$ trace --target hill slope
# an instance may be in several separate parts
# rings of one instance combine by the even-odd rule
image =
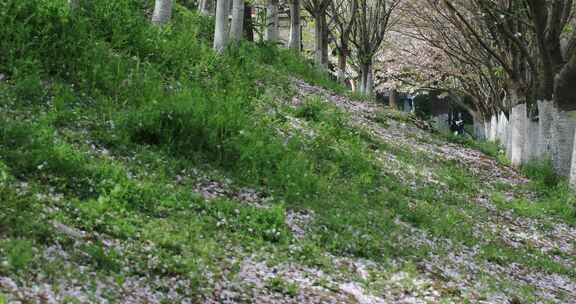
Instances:
[[[142,13],[150,9],[150,3],[128,0],[94,4],[76,16],[63,9],[65,1],[7,1],[0,13],[0,54],[0,72],[7,78],[0,83],[0,294],[0,301],[92,302],[317,303],[321,302],[354,303],[521,302],[569,302],[576,298],[574,200],[565,184],[541,173],[542,167],[527,168],[527,173],[540,172],[540,177],[532,181],[492,157],[416,127],[426,125],[412,117],[351,96],[302,59],[273,46],[242,44],[217,57],[210,49],[211,21],[178,6],[173,24],[163,28],[151,27]],[[477,146],[497,156],[495,148],[466,141],[467,146]]]

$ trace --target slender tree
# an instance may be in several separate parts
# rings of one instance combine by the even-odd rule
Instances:
[[[332,1],[328,11],[331,20],[334,25],[331,31],[331,33],[334,37],[336,48],[338,55],[338,81],[345,83],[346,77],[347,61],[351,51],[350,46],[350,36],[352,28],[357,12],[357,0],[335,0],[337,1]]]
[[[152,23],[159,25],[164,24],[170,21],[172,13],[172,0],[156,0],[154,9],[152,17]]]
[[[328,39],[327,37],[328,33],[326,16],[327,14],[327,10],[332,0],[303,0],[303,6],[310,14],[314,18],[315,32],[314,30],[315,38],[315,48],[314,52],[315,56],[315,60],[317,64],[326,68],[328,67]]]
[[[266,13],[266,40],[274,43],[278,42],[279,38],[279,25],[278,4],[278,0],[267,0]]]
[[[290,16],[291,20],[290,27],[290,37],[288,47],[292,50],[299,53],[301,49],[301,23],[300,4],[300,0],[290,0]]]
[[[358,9],[357,16],[354,21],[351,33],[351,42],[355,49],[355,52],[359,66],[360,73],[360,85],[359,92],[365,94],[372,94],[374,78],[373,75],[373,61],[374,57],[379,50],[389,27],[391,14],[398,5],[401,0],[393,0],[388,4],[386,0],[358,0]]]
[[[247,41],[254,41],[254,26],[252,18],[252,11],[253,7],[251,3],[250,2],[246,2],[244,6],[244,23],[243,27],[244,31],[244,36]]]
[[[231,41],[237,42],[241,40],[243,35],[244,15],[244,0],[234,0],[233,2],[232,17],[230,33],[230,37]]]
[[[228,2],[231,0],[217,0],[216,15],[215,29],[214,40],[214,48],[218,53],[222,52],[226,48],[228,41],[228,20],[229,14],[228,16],[229,9]]]
[[[198,3],[198,11],[204,15],[214,15],[215,13],[215,0],[199,0]]]

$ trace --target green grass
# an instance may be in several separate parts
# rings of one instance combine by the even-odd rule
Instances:
[[[500,244],[490,243],[482,246],[480,249],[479,257],[493,263],[501,265],[507,265],[510,263],[517,263],[533,269],[547,273],[555,273],[567,275],[567,276],[572,278],[576,277],[576,272],[572,269],[554,260],[554,258],[547,256],[537,250],[523,249],[516,249],[503,246]]]
[[[289,297],[294,297],[298,295],[299,289],[297,283],[289,282],[280,277],[273,277],[267,281],[267,288],[274,292],[282,293],[283,294],[291,296]]]
[[[504,160],[503,154],[504,154],[498,142],[493,142],[485,140],[475,140],[467,136],[455,135],[449,132],[445,137],[448,141],[454,143],[462,145],[466,147],[478,150],[491,157],[497,158],[499,160]]]
[[[331,267],[325,253],[384,262],[397,257],[418,262],[429,253],[443,249],[405,242],[407,230],[394,222],[397,218],[439,239],[447,239],[458,245],[473,246],[484,241],[474,237],[475,217],[484,216],[486,211],[469,203],[481,183],[458,163],[444,161],[404,146],[378,141],[365,131],[350,126],[348,114],[312,95],[295,108],[285,104],[294,94],[289,77],[297,77],[344,95],[345,89],[305,59],[271,45],[244,43],[230,48],[219,56],[211,50],[213,21],[177,5],[172,23],[164,27],[151,26],[145,14],[154,4],[148,0],[91,1],[83,11],[71,15],[64,0],[11,0],[0,3],[0,72],[8,76],[0,88],[0,275],[24,278],[41,271],[56,279],[75,273],[57,260],[44,264],[37,253],[57,243],[69,254],[71,261],[105,277],[114,276],[120,282],[128,275],[186,276],[192,283],[191,294],[208,284],[202,274],[209,270],[219,276],[231,247],[243,253],[271,247],[283,258],[326,269]],[[271,197],[262,208],[225,198],[208,201],[193,191],[195,179],[209,173],[215,180],[232,180],[235,186],[253,188]],[[444,187],[415,176],[413,185],[405,185],[396,175],[383,169],[375,156],[375,150],[390,152],[405,166],[431,169]],[[285,223],[287,210],[314,210],[315,217],[304,240],[294,239]],[[549,177],[542,177],[541,197],[551,203],[547,210],[559,214],[574,206],[561,203],[563,196],[545,191]],[[90,241],[78,247],[73,239],[54,228],[53,221],[88,232]],[[278,278],[268,281],[269,289],[291,296],[298,294],[297,287]],[[391,120],[409,121],[412,117],[396,112],[379,115],[379,124]],[[483,255],[488,261],[506,248],[500,243]],[[496,156],[494,145],[465,143]],[[101,238],[111,238],[125,245],[120,248],[109,248]],[[307,130],[292,127],[289,117],[300,119]],[[544,267],[545,262],[517,259],[519,263]],[[293,244],[299,245],[289,257],[287,253]],[[565,273],[551,265],[550,271]]]
[[[540,208],[544,213],[558,217],[572,225],[576,225],[576,195],[569,185],[567,179],[557,176],[554,172],[551,164],[547,161],[534,161],[523,166],[522,172],[532,179],[529,188],[538,194],[538,199],[535,204],[535,208]]]
[[[530,178],[530,182],[523,190],[528,190],[534,192],[537,196],[536,200],[529,200],[522,196],[518,196],[506,201],[500,192],[495,192],[492,196],[493,201],[499,208],[514,210],[515,213],[521,216],[537,218],[543,218],[552,217],[563,221],[571,225],[576,225],[576,196],[570,187],[566,179],[556,175],[549,161],[533,161],[523,165],[521,170],[523,174]]]
[[[2,251],[6,251],[7,261],[7,266],[13,271],[17,272],[25,269],[34,257],[33,245],[30,241],[26,240],[10,240],[1,245]]]
[[[48,223],[54,220],[85,231],[101,233],[136,244],[135,251],[121,252],[105,249],[98,243],[79,249],[92,258],[88,262],[79,253],[77,262],[90,264],[98,271],[118,273],[127,259],[148,260],[138,248],[143,240],[155,241],[160,247],[153,256],[160,258],[159,273],[198,273],[204,265],[216,265],[219,242],[238,242],[248,247],[263,243],[284,244],[291,239],[283,220],[287,206],[323,209],[327,203],[343,208],[346,201],[330,191],[339,187],[343,180],[353,181],[340,192],[348,193],[347,199],[366,202],[365,192],[374,185],[377,172],[360,137],[343,124],[344,116],[333,108],[317,105],[294,115],[309,119],[318,137],[309,140],[297,131],[288,140],[279,135],[273,128],[288,128],[281,116],[292,112],[278,102],[290,95],[288,74],[341,93],[345,90],[304,59],[270,45],[241,44],[218,56],[211,51],[212,21],[177,6],[172,24],[164,28],[152,27],[142,12],[152,6],[149,1],[123,0],[110,3],[89,3],[85,10],[73,15],[66,8],[66,1],[9,1],[2,4],[0,39],[10,42],[1,45],[0,71],[9,77],[0,85],[2,114],[0,136],[0,179],[3,204],[0,220],[1,236],[9,241],[24,237],[34,240],[34,247],[48,246],[55,240],[66,239]],[[184,168],[205,167],[224,172],[239,183],[274,193],[274,199],[267,208],[250,207],[233,201],[206,202],[184,185],[174,185],[174,176]],[[26,268],[29,255],[22,254],[22,261],[14,260],[14,269]],[[24,180],[28,188],[19,192],[15,186]],[[279,113],[276,117],[268,115],[269,108]],[[99,154],[95,150],[105,150],[108,154]],[[25,245],[13,247],[29,250]]]

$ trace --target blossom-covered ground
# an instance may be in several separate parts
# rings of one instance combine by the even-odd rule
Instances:
[[[339,254],[309,246],[316,241],[318,213],[311,209],[287,207],[284,213],[285,225],[291,235],[287,244],[262,243],[255,246],[246,246],[232,237],[202,247],[180,248],[175,256],[158,255],[157,250],[169,248],[179,241],[180,233],[173,241],[154,235],[155,228],[182,230],[182,226],[170,226],[178,217],[154,220],[146,235],[122,239],[94,231],[83,231],[58,221],[50,223],[61,239],[50,246],[39,247],[32,271],[19,275],[0,275],[0,298],[10,303],[258,303],[459,303],[466,301],[473,303],[576,303],[576,228],[551,215],[524,216],[505,206],[521,200],[529,204],[538,197],[528,186],[529,180],[512,168],[476,150],[448,142],[441,136],[431,133],[428,125],[406,114],[388,110],[377,104],[357,101],[308,84],[293,78],[294,97],[283,104],[294,109],[314,95],[323,102],[334,105],[347,115],[349,125],[366,133],[379,144],[372,152],[382,169],[408,189],[419,191],[427,187],[455,201],[411,201],[410,209],[455,204],[449,211],[457,213],[457,217],[445,217],[447,222],[457,219],[457,223],[418,226],[398,216],[392,224],[395,234],[389,238],[415,249],[414,255],[387,253],[388,258],[379,260]],[[174,187],[186,186],[209,204],[220,204],[226,199],[256,209],[269,209],[273,195],[264,189],[254,189],[240,185],[216,172],[197,168],[184,170],[172,176]],[[192,262],[202,277],[164,268],[164,259],[181,259],[183,264]],[[291,128],[313,137],[314,133],[303,118],[288,117],[289,129],[278,131],[288,134]],[[98,255],[113,273],[97,271],[86,262]],[[188,250],[214,251],[209,267]],[[101,244],[104,254],[83,256],[87,245]],[[227,227],[231,218],[218,215],[217,227]],[[459,225],[468,227],[472,234],[459,238]],[[52,193],[42,199],[59,202],[60,194]],[[8,268],[10,261],[0,256],[0,261]],[[195,241],[198,245],[204,241],[201,234]],[[94,148],[93,154],[102,154],[101,148]],[[453,169],[463,173],[444,172]],[[26,185],[21,183],[22,191],[26,192]]]

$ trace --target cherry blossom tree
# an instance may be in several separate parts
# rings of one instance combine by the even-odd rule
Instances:
[[[360,79],[359,92],[365,94],[372,94],[373,90],[373,59],[380,49],[382,43],[389,28],[391,15],[394,10],[402,0],[358,0],[358,8],[356,17],[354,19],[351,34],[351,43],[354,47],[355,56],[358,63]]]
[[[333,0],[329,8],[328,12],[330,19],[334,25],[330,32],[334,37],[335,47],[338,54],[338,80],[345,83],[346,77],[347,62],[351,52],[350,37],[354,23],[358,10],[358,0]]]

